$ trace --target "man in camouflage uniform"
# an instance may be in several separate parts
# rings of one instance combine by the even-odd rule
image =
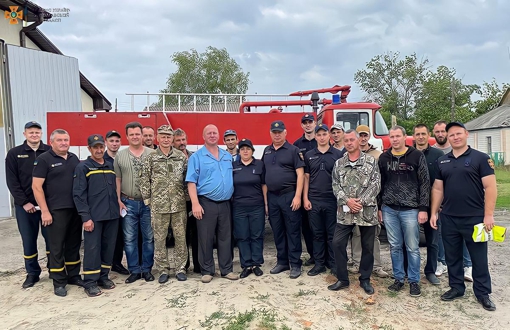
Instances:
[[[344,143],[347,153],[335,163],[332,174],[332,182],[333,192],[337,199],[338,206],[337,213],[337,223],[333,239],[333,247],[337,269],[337,282],[327,287],[334,291],[347,288],[349,284],[347,265],[347,246],[350,235],[355,225],[359,226],[361,234],[362,255],[359,269],[360,273],[360,285],[367,294],[373,294],[374,290],[370,283],[370,276],[373,270],[374,258],[373,252],[374,248],[374,241],[378,220],[377,196],[380,190],[380,174],[378,164],[374,157],[362,152],[359,145],[359,134],[354,130],[347,130],[344,136]]]
[[[157,137],[159,148],[147,157],[142,167],[140,188],[145,204],[150,206],[155,243],[154,266],[156,272],[160,273],[159,283],[166,283],[169,279],[168,271],[169,267],[168,252],[166,245],[166,239],[169,227],[171,224],[175,239],[174,257],[176,270],[176,278],[180,281],[186,281],[185,266],[188,254],[186,243],[186,202],[184,188],[184,180],[187,167],[187,159],[183,152],[172,147],[174,130],[168,125],[163,125],[158,128]]]

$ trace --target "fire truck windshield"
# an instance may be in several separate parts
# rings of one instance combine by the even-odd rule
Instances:
[[[339,111],[336,115],[336,122],[343,126],[345,130],[354,129],[360,125],[365,125],[369,126],[369,113],[365,111],[363,112]]]
[[[375,135],[381,136],[384,135],[388,135],[389,133],[388,128],[380,112],[381,111],[376,111],[375,114],[374,118],[375,118],[374,122],[375,130]]]

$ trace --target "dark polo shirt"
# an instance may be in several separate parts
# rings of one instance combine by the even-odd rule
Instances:
[[[303,156],[309,151],[315,148],[317,148],[317,142],[315,138],[311,140],[307,140],[305,137],[305,134],[304,134],[292,144],[297,147],[298,147]]]
[[[75,208],[73,197],[73,190],[74,172],[76,167],[80,162],[78,158],[75,154],[68,152],[67,160],[60,156],[56,155],[54,151],[51,149],[37,157],[34,163],[33,173],[33,177],[38,178],[44,178],[43,189],[45,194],[46,202],[50,211],[54,210],[70,208]]]
[[[321,152],[316,148],[307,152],[305,156],[305,173],[309,174],[309,184],[308,199],[326,199],[335,201],[336,199],[333,193],[332,186],[332,171],[336,161],[337,160],[342,157],[344,152],[330,146],[328,150],[324,153]]]
[[[304,162],[298,148],[292,145],[286,141],[281,147],[276,150],[272,144],[266,147],[263,152],[262,161],[265,167],[265,181],[269,192],[278,192],[292,187],[296,187],[297,181],[297,176],[296,169],[304,167]]]
[[[444,193],[442,212],[446,215],[456,217],[461,217],[484,216],[484,190],[482,182],[482,178],[489,175],[494,175],[493,162],[487,154],[468,147],[467,151],[463,154],[456,158],[451,152],[439,158],[437,164],[437,175],[436,179],[443,181]]]
[[[265,174],[264,165],[261,160],[253,159],[251,163],[245,166],[240,159],[233,162],[233,179],[234,183],[233,204],[236,206],[265,206],[262,189],[262,185],[265,184],[264,178]]]

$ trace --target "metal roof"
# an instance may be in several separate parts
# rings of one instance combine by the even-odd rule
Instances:
[[[88,95],[92,97],[93,101],[93,106],[94,110],[106,110],[108,111],[112,109],[111,102],[83,75],[80,71],[80,86]],[[64,55],[37,27],[36,29],[32,30],[26,32],[26,36],[31,40],[43,51],[49,52],[57,54]]]
[[[20,0],[0,0],[0,7],[1,11],[8,10],[10,6],[18,6],[20,11],[26,7],[27,11],[26,12],[27,17],[24,19],[29,22],[34,22],[38,20],[39,13],[44,13],[44,19],[47,20],[52,18],[52,15],[41,7],[30,1]]]
[[[510,87],[503,95],[499,103],[498,107],[480,116],[465,124],[467,130],[472,131],[487,129],[492,129],[506,127],[510,127],[510,97],[508,97],[510,91]]]

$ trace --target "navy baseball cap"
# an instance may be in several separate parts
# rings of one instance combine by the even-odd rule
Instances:
[[[329,129],[327,125],[325,124],[319,124],[321,125],[317,125],[315,128],[315,133],[316,133],[320,130],[325,130],[323,131],[329,132]]]
[[[42,127],[38,122],[34,121],[30,121],[25,124],[25,129],[31,128],[33,127],[37,128],[42,129]]]
[[[285,123],[284,125],[283,121],[275,121],[271,123],[271,131],[283,132],[285,129]]]
[[[463,123],[459,122],[451,122],[446,125],[446,131],[447,133],[450,128],[455,126],[460,127],[466,129]]]
[[[243,146],[247,146],[251,148],[253,150],[255,150],[253,145],[251,141],[252,140],[247,139],[243,139],[238,143],[238,147],[239,149],[243,147]]]
[[[302,118],[301,121],[301,123],[302,123],[306,121],[314,121],[315,119],[314,115],[310,113],[305,114]]]
[[[112,131],[108,131],[105,136],[106,138],[107,139],[113,136],[118,136],[116,137],[121,138],[121,136],[119,132],[114,130],[110,130]]]
[[[91,147],[92,147],[98,144],[105,144],[104,138],[100,135],[99,134],[95,134],[88,137],[88,146]]]

